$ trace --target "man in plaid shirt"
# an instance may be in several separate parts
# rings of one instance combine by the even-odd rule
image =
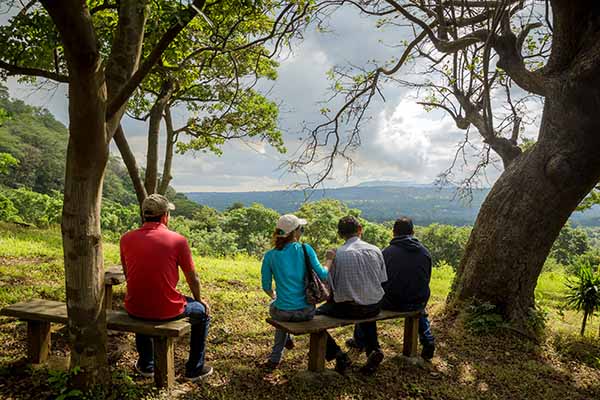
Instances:
[[[344,245],[338,248],[328,277],[333,299],[317,309],[317,314],[323,314],[342,319],[360,319],[374,317],[380,312],[380,302],[385,294],[381,284],[387,280],[385,262],[381,251],[375,246],[361,240],[362,226],[355,216],[348,216],[341,219],[338,224],[338,233],[345,241]],[[373,373],[384,358],[378,341],[376,323],[372,322],[359,324],[364,335],[365,348],[367,355],[367,362],[360,370],[365,373]],[[346,353],[342,351],[333,338],[328,333],[326,353],[326,360],[336,360],[336,371],[342,373],[350,366],[351,361]]]

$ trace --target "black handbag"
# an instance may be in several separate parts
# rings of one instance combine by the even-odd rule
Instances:
[[[308,303],[313,305],[328,300],[330,296],[330,289],[328,283],[321,280],[314,270],[311,265],[305,245],[302,245],[304,256],[306,269],[305,280],[305,292]]]

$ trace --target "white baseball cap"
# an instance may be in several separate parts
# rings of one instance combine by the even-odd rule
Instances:
[[[286,236],[299,227],[307,224],[307,220],[299,218],[292,214],[286,214],[281,216],[278,221],[276,227],[278,231],[278,236]]]

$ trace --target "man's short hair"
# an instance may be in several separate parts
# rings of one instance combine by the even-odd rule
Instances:
[[[164,214],[160,216],[144,216],[143,218],[144,222],[161,222],[161,220]]]
[[[393,231],[394,236],[413,235],[414,233],[414,227],[412,219],[406,216],[402,216],[396,220],[394,224]]]
[[[356,235],[362,226],[358,219],[353,216],[347,216],[340,219],[338,223],[338,232],[341,237],[347,238]]]

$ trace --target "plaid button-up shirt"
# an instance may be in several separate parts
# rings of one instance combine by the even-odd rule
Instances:
[[[357,237],[352,237],[343,245],[337,249],[334,261],[329,273],[329,281],[335,302],[344,302],[351,301],[363,305],[369,305],[377,303],[382,299],[384,292],[381,284],[388,280],[383,255],[379,248],[363,241]]]

